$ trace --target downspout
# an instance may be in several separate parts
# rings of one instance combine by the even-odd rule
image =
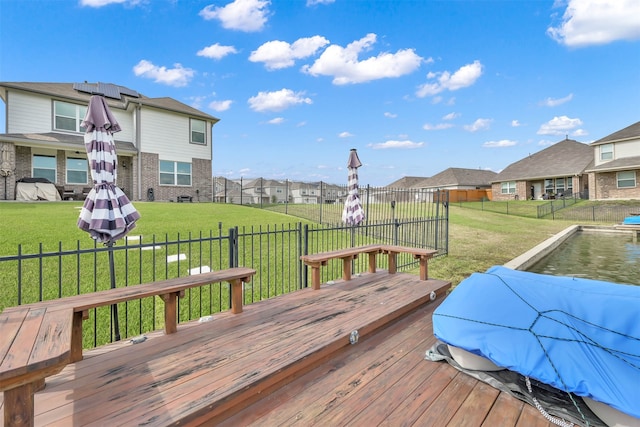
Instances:
[[[142,103],[138,102],[135,108],[135,115],[134,119],[135,123],[135,135],[137,154],[137,188],[138,200],[143,200],[142,185],[142,175],[141,146],[141,128],[140,124],[141,114],[141,104]]]

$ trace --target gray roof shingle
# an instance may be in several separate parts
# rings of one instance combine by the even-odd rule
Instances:
[[[624,140],[636,138],[640,138],[640,121],[625,128],[615,132],[590,144],[593,145],[598,145]]]
[[[592,147],[574,140],[569,139],[565,139],[547,148],[509,165],[494,177],[493,182],[498,182],[520,180],[542,179],[552,177],[558,177],[578,175],[582,174],[587,168],[593,164],[594,152]]]
[[[431,177],[426,179],[419,183],[420,188],[432,188],[452,186],[489,186],[497,174],[494,171],[477,169],[453,168],[449,168]]]

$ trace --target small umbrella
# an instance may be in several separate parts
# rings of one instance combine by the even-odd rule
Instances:
[[[120,126],[110,110],[105,99],[98,95],[93,95],[90,100],[86,115],[81,125],[86,128],[84,139],[94,187],[87,196],[77,222],[79,228],[89,233],[92,238],[98,242],[104,243],[109,249],[109,260],[111,288],[115,288],[115,270],[113,252],[113,244],[133,229],[140,215],[128,198],[120,188],[116,186],[117,174],[117,157],[115,145],[112,134],[121,130]],[[120,340],[118,323],[117,306],[113,304],[112,311],[116,340]]]
[[[358,193],[358,178],[357,169],[362,165],[358,157],[356,149],[351,149],[347,166],[348,166],[348,195],[345,204],[342,216],[342,221],[346,224],[352,226],[357,226],[366,218],[360,200]]]

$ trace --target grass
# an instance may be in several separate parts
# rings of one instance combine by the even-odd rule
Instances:
[[[58,245],[61,241],[64,248],[75,248],[78,241],[82,248],[92,248],[94,243],[87,233],[77,228],[76,223],[83,202],[12,203],[0,203],[0,210],[2,218],[0,225],[0,256],[16,255],[18,245],[22,245],[22,253],[33,253],[39,251],[39,245],[42,241],[44,251],[58,250]],[[173,240],[179,235],[184,237],[191,233],[195,236],[201,233],[208,235],[210,230],[216,232],[220,227],[224,231],[236,226],[264,226],[268,224],[280,224],[299,223],[300,219],[282,214],[238,205],[203,203],[168,203],[134,202],[135,207],[141,213],[141,219],[131,234],[148,236],[155,235],[161,237],[167,236]]]
[[[434,260],[429,263],[429,276],[445,280],[450,280],[454,286],[473,272],[484,271],[491,266],[503,264],[523,253],[565,228],[573,224],[569,221],[559,221],[543,220],[462,208],[450,206],[449,241],[449,255]]]

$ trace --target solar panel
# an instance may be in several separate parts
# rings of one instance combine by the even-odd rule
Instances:
[[[109,83],[102,83],[73,83],[73,89],[85,93],[102,95],[109,98],[121,100],[123,94],[128,96],[139,97],[138,92],[127,88]]]

